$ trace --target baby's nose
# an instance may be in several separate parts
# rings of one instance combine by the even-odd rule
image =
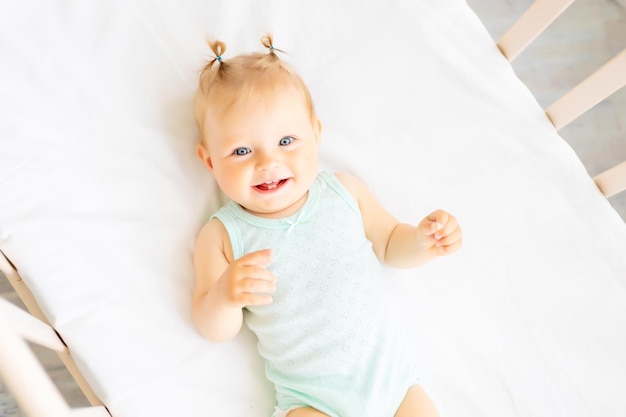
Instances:
[[[256,165],[258,170],[267,170],[275,168],[279,162],[279,159],[277,154],[273,152],[259,152],[257,155],[257,161]]]

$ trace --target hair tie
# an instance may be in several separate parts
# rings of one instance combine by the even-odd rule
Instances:
[[[222,61],[222,57],[219,55],[217,55],[216,58],[216,60],[220,62]]]
[[[276,53],[279,52],[283,53],[285,52],[280,49],[276,48],[273,44],[273,40],[272,35],[268,34],[265,34],[265,35],[261,37],[261,42],[264,47],[269,49],[268,50],[270,55],[276,56]]]

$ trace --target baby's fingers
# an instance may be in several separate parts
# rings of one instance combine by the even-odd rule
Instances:
[[[427,216],[422,223],[425,227],[424,234],[426,236],[431,236],[438,232],[442,230],[448,221],[450,216],[448,213],[442,210],[437,210]]]
[[[266,266],[270,264],[272,260],[273,255],[271,249],[264,249],[249,253],[243,256],[235,262],[246,266],[255,266],[253,265],[262,266]]]
[[[266,294],[242,294],[242,302],[245,306],[266,305],[273,303],[273,296]]]
[[[272,260],[260,251],[249,254],[232,264],[228,271],[225,290],[227,299],[231,305],[239,307],[250,305],[266,304],[272,301],[271,294],[275,292],[277,278],[269,270],[262,266]]]
[[[461,228],[457,226],[450,234],[449,234],[436,240],[435,245],[439,254],[444,255],[453,253],[457,251],[462,245],[462,233]]]
[[[263,305],[271,303],[273,300],[272,294],[276,291],[275,282],[262,279],[245,279],[240,282],[240,290],[241,302],[246,305]]]
[[[456,218],[452,215],[448,215],[447,221],[443,224],[438,224],[438,230],[432,235],[435,239],[439,240],[450,235],[454,233],[458,230],[460,230],[458,222]]]
[[[239,278],[236,284],[238,291],[250,293],[255,292],[269,288],[271,289],[275,288],[276,280],[277,282],[275,275],[266,268],[255,266],[241,266],[239,272]]]

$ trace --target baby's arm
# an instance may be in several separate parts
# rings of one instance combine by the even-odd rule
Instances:
[[[462,243],[462,234],[456,218],[443,210],[438,210],[425,217],[417,226],[401,223],[380,205],[366,185],[360,180],[350,174],[335,174],[340,181],[357,200],[362,216],[366,235],[372,243],[373,249],[379,259],[388,265],[400,268],[409,268],[421,265],[439,256],[450,254],[457,251]]]
[[[200,333],[209,340],[220,343],[231,339],[240,331],[243,321],[243,308],[247,305],[258,305],[271,303],[272,298],[269,294],[273,293],[275,288],[275,277],[265,267],[271,260],[271,250],[263,250],[249,253],[234,261],[228,235],[222,223],[216,219],[212,219],[203,228],[198,236],[194,256],[195,275],[196,279],[193,296],[193,319]]]

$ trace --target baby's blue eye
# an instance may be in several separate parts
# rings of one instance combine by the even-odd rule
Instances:
[[[236,155],[240,156],[245,155],[251,152],[252,151],[248,148],[237,148],[233,153]]]
[[[291,137],[283,137],[279,142],[279,146],[285,146],[290,145],[293,141],[294,139]]]

